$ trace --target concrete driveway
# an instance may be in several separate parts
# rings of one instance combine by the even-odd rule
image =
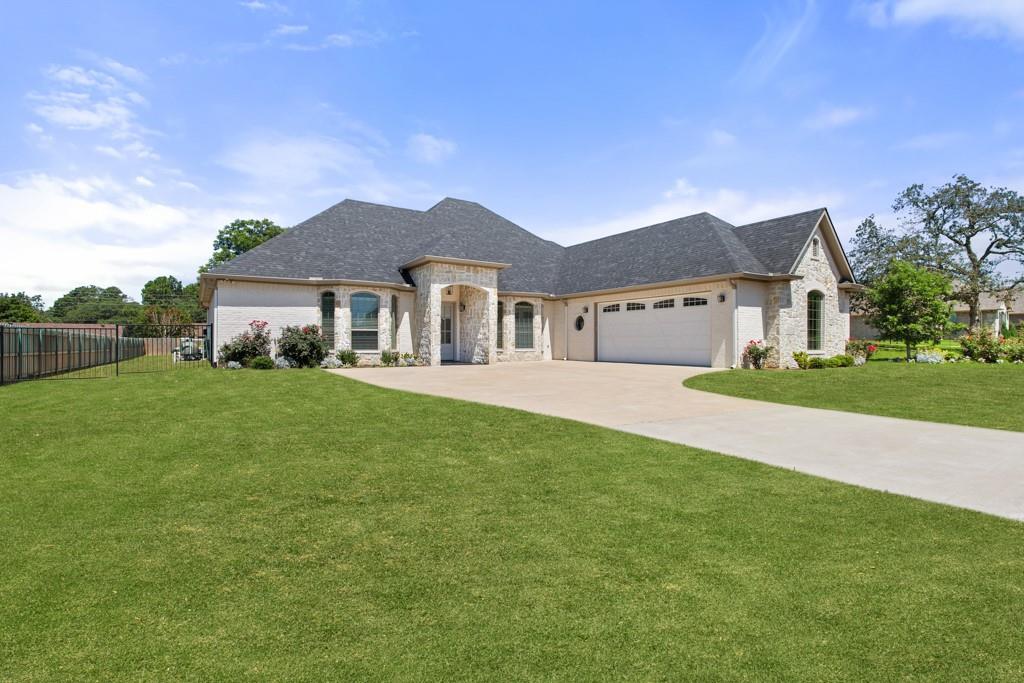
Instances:
[[[567,418],[746,458],[844,482],[1024,520],[1024,434],[790,406],[728,397],[683,388],[682,380],[709,369],[670,366],[554,361],[473,366],[462,365],[422,368],[366,368],[333,372],[383,387],[485,403]]]

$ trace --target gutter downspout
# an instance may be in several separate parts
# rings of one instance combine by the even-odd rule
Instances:
[[[730,278],[729,283],[732,289],[733,304],[732,319],[733,343],[734,341],[733,352],[733,362],[730,368],[737,369],[740,365],[739,350],[738,346],[739,342],[738,319],[738,289],[736,281]]]
[[[562,360],[565,361],[569,359],[567,357],[568,353],[568,301],[563,299],[563,356]]]

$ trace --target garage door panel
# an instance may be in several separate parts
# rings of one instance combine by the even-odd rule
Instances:
[[[610,304],[598,304],[598,359],[603,361],[680,364],[709,366],[711,354],[710,327],[710,306],[683,306],[683,297],[674,297],[674,308],[653,308],[654,301],[664,301],[666,297],[633,300],[634,303],[642,303],[646,306],[641,310],[627,310],[626,301],[619,302],[619,311],[607,312],[603,309]]]

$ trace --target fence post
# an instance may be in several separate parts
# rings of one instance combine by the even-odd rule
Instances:
[[[0,325],[0,386],[5,385],[5,369],[6,363],[5,346],[5,342],[7,335],[7,330],[6,326]]]
[[[120,324],[115,324],[115,337],[114,341],[115,355],[115,372],[116,376],[119,376],[120,337]]]

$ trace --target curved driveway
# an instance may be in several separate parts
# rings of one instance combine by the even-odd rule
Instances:
[[[681,381],[709,369],[671,366],[551,361],[414,368],[365,368],[333,372],[378,386],[497,405],[567,418],[737,456],[853,484],[1024,520],[1024,433],[966,427],[783,405],[729,397],[684,388]]]

